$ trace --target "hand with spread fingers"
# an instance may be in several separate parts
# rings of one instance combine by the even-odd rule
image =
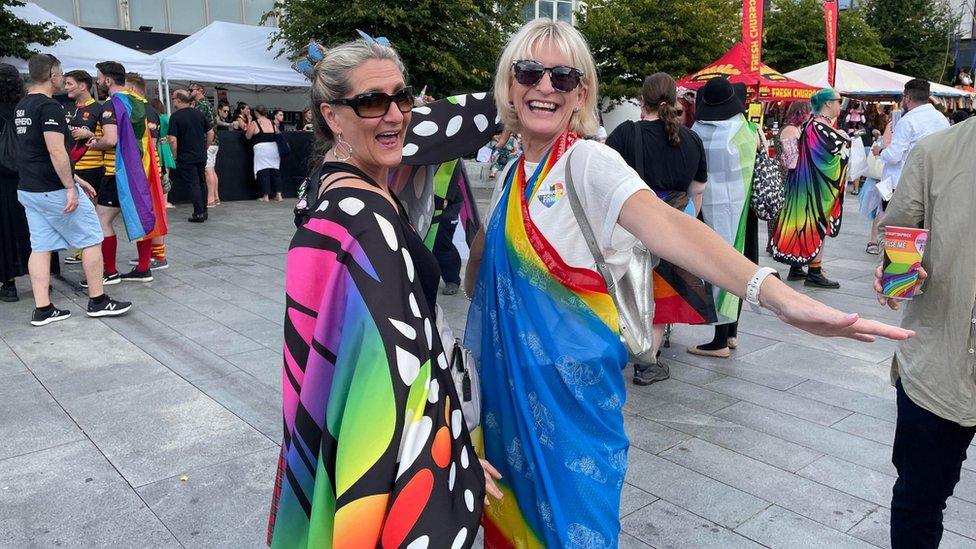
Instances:
[[[502,478],[501,474],[485,459],[479,459],[485,473],[486,489],[487,494],[499,500],[503,498],[503,494],[498,487],[495,481]],[[485,505],[489,507],[490,503],[488,496],[486,494],[485,501]]]
[[[806,295],[794,291],[776,278],[770,277],[763,284],[761,297],[762,305],[773,311],[783,322],[819,336],[828,337],[844,337],[864,342],[873,342],[878,337],[899,341],[915,336],[915,332],[876,321],[863,319],[857,313],[845,313],[818,301]]]

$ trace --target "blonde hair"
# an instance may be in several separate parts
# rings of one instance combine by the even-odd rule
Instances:
[[[525,24],[508,43],[499,60],[494,82],[494,95],[498,112],[506,128],[518,133],[520,126],[516,112],[512,107],[509,95],[510,86],[514,78],[513,64],[519,60],[531,59],[533,50],[544,42],[549,41],[559,50],[571,57],[573,66],[582,71],[581,85],[587,92],[581,109],[572,115],[569,125],[570,130],[582,136],[596,135],[599,125],[597,104],[598,86],[595,63],[586,40],[578,30],[567,23],[540,18]]]
[[[388,60],[394,63],[403,75],[405,82],[408,78],[408,73],[399,55],[392,47],[360,39],[338,45],[328,50],[322,60],[316,64],[313,77],[310,95],[313,124],[319,147],[324,151],[331,147],[334,137],[321,112],[322,103],[343,98],[352,90],[349,76],[352,71],[363,63],[371,59]]]

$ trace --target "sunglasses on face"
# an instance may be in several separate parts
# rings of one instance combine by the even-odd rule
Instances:
[[[515,80],[520,84],[531,87],[537,85],[547,70],[550,74],[550,80],[553,88],[560,92],[570,92],[578,87],[583,76],[583,72],[573,67],[565,66],[546,67],[540,62],[529,60],[518,60],[513,65]]]
[[[351,107],[357,116],[361,118],[381,118],[388,112],[391,103],[395,103],[401,113],[407,113],[411,111],[414,105],[414,96],[412,87],[408,86],[391,95],[383,92],[370,92],[357,95],[351,98],[340,99],[327,102],[333,105],[342,105]]]

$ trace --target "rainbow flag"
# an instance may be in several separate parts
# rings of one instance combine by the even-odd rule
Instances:
[[[116,116],[118,137],[116,146],[115,165],[119,203],[129,241],[166,235],[167,230],[165,210],[157,152],[147,124],[145,99],[129,91],[116,92],[110,97]]]
[[[466,343],[479,360],[482,384],[482,420],[487,458],[503,475],[499,485],[506,497],[487,506],[483,520],[486,548],[543,547],[616,547],[619,530],[618,510],[627,460],[627,443],[621,411],[626,392],[621,371],[628,357],[619,337],[618,314],[601,276],[595,271],[566,264],[530,217],[528,207],[544,180],[570,146],[576,137],[565,133],[527,179],[523,157],[509,170],[502,196],[488,226],[482,264],[466,330]]]

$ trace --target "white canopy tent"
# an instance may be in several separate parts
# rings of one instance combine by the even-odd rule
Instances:
[[[146,80],[160,80],[160,68],[159,61],[144,53],[134,50],[85,30],[62,19],[31,2],[23,6],[11,6],[5,8],[18,17],[32,23],[51,22],[66,28],[69,38],[49,47],[33,44],[32,48],[45,53],[49,53],[61,60],[63,71],[84,70],[94,75],[96,69],[95,64],[102,61],[110,60],[119,62],[129,71],[140,73]],[[27,60],[4,57],[0,61],[12,64],[23,74],[27,74]]]
[[[914,78],[889,71],[838,59],[836,70],[835,89],[845,95],[882,96],[897,96],[903,93],[905,83]],[[827,75],[827,61],[785,73],[789,77],[814,86],[829,87]],[[970,97],[969,93],[952,87],[930,82],[932,96],[951,98],[959,98]]]

